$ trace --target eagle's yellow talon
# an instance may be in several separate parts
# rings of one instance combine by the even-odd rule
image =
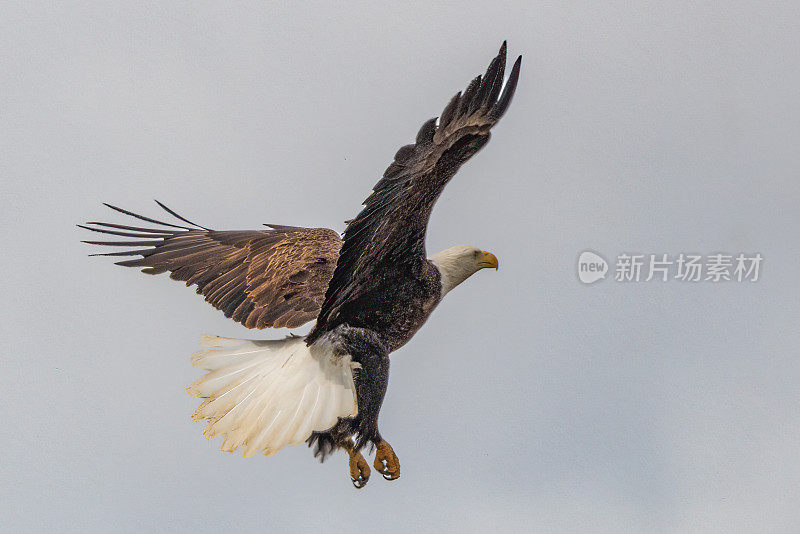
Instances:
[[[387,480],[396,480],[400,475],[400,467],[399,460],[388,442],[381,440],[376,446],[376,456],[373,464],[376,470]]]
[[[352,450],[348,450],[349,458],[349,465],[351,480],[353,484],[358,490],[365,486],[369,479],[371,472],[368,464],[364,458],[359,452]]]

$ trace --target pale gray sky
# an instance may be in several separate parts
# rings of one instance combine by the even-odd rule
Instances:
[[[0,10],[0,154],[4,271],[0,486],[0,529],[11,532],[363,531],[704,532],[800,532],[800,296],[798,238],[800,227],[800,10],[791,2],[553,2],[406,4],[394,10],[372,4],[291,6],[258,3],[4,3]],[[188,362],[201,334],[272,338],[283,332],[252,332],[230,321],[181,284],[113,266],[107,258],[90,258],[75,223],[98,219],[120,220],[99,204],[106,201],[155,216],[155,197],[191,219],[218,229],[256,228],[266,222],[343,228],[397,150],[492,58],[504,38],[511,56],[525,55],[517,96],[487,147],[447,186],[431,221],[428,248],[434,252],[454,244],[473,244],[498,254],[501,270],[480,273],[450,294],[416,338],[395,355],[380,427],[401,458],[403,477],[391,484],[375,476],[363,492],[351,488],[343,454],[320,466],[306,448],[290,448],[270,458],[225,454],[188,417],[198,402],[183,391],[199,374]],[[762,253],[764,263],[757,283],[621,283],[608,279],[586,287],[576,279],[575,260],[587,248],[613,259],[618,253]]]

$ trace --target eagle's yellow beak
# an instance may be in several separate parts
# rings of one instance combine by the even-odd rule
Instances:
[[[496,270],[500,267],[497,259],[495,255],[490,252],[482,251],[482,257],[478,264],[479,268],[495,268]]]

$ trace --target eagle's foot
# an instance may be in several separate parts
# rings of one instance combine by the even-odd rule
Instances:
[[[376,470],[387,480],[397,480],[400,476],[400,467],[399,460],[389,443],[384,440],[382,440],[376,444],[376,456],[373,464]]]
[[[348,449],[349,459],[349,469],[352,483],[355,488],[360,489],[365,486],[369,479],[371,472],[368,464],[360,452],[353,449]]]

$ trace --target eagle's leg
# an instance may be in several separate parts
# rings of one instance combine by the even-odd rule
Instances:
[[[399,461],[390,444],[382,439],[375,444],[376,448],[376,454],[374,464],[375,469],[387,480],[396,480],[400,475],[400,466]]]
[[[388,384],[389,364],[388,354],[380,354],[376,351],[350,351],[354,361],[361,366],[354,371],[354,378],[359,412],[353,422],[356,435],[356,448],[360,449],[370,441],[376,448],[376,454],[373,466],[386,480],[396,480],[400,475],[400,466],[399,461],[390,444],[382,438],[378,429],[378,417]]]
[[[309,440],[309,445],[316,443],[317,447],[316,454],[323,458],[337,448],[344,448],[348,453],[351,478],[355,487],[360,488],[366,484],[370,474],[369,467],[360,452],[369,442],[377,447],[375,467],[387,480],[393,480],[399,477],[399,462],[391,447],[380,435],[377,424],[379,413],[388,385],[389,365],[388,351],[382,339],[372,330],[341,325],[329,334],[337,354],[348,354],[356,365],[353,374],[358,412],[355,417],[341,418],[334,427],[325,432],[315,432]]]

